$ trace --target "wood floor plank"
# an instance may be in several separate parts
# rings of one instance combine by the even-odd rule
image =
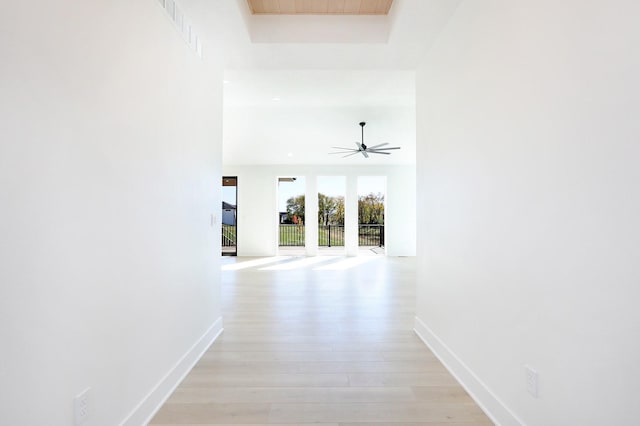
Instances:
[[[213,351],[205,353],[201,360],[206,363],[219,362],[275,362],[280,361],[305,363],[338,362],[358,361],[367,362],[386,362],[390,363],[397,362],[412,362],[439,363],[439,360],[431,354],[420,351],[364,351],[360,352],[356,351],[337,351],[327,350],[311,352],[312,351],[304,351],[300,352],[279,350],[281,351]]]
[[[487,418],[475,404],[433,404],[404,402],[400,403],[324,404],[273,404],[269,422],[313,423],[318,422],[407,422],[425,421],[438,422],[471,422],[482,421]]]
[[[185,404],[190,403],[320,403],[373,403],[418,401],[410,387],[369,387],[365,388],[351,387],[273,387],[222,388],[194,388],[180,387],[171,397],[168,402],[172,404],[179,403]],[[453,397],[449,400],[455,402],[457,398]]]
[[[336,374],[343,373],[408,373],[437,372],[446,373],[444,367],[438,362],[427,362],[423,360],[395,361],[331,361],[309,362],[281,361],[242,361],[208,360],[200,363],[194,368],[193,373],[209,374],[218,373],[249,373],[253,374],[268,373],[320,373],[325,374],[332,373]]]
[[[219,404],[215,403],[201,404],[196,403],[182,404],[178,404],[166,403],[154,418],[152,424],[156,425],[177,424],[181,424],[221,423],[268,423],[271,409],[271,404]]]
[[[183,423],[154,423],[154,425],[161,426],[293,426],[292,423],[243,423],[196,423],[198,424],[191,423],[187,424]],[[314,426],[341,426],[337,423],[315,423]]]
[[[269,361],[311,362],[350,361],[355,361],[359,360],[368,361],[373,361],[421,359],[430,359],[432,358],[425,354],[382,353],[372,352],[360,353],[362,352],[336,352],[328,350],[329,351],[307,352],[209,352],[203,356],[203,360],[209,361],[224,360],[243,360],[248,361],[258,359]]]
[[[325,259],[317,265],[294,256],[280,259],[252,259],[244,266],[245,258],[223,258],[222,287],[222,307],[225,329],[149,424],[157,426],[230,426],[284,426],[312,424],[319,426],[416,426],[423,425],[484,426],[492,423],[412,330],[415,300],[415,260],[410,258],[372,258],[362,265],[338,271],[329,268],[346,258]]]
[[[389,344],[393,343],[412,344],[418,343],[424,345],[413,331],[395,331],[387,333],[382,333],[373,331],[358,333],[348,333],[343,331],[329,330],[322,332],[311,332],[311,330],[301,327],[295,332],[282,332],[277,333],[267,332],[264,329],[258,332],[254,330],[245,330],[245,328],[259,328],[257,324],[250,327],[239,327],[231,333],[229,330],[229,324],[225,321],[225,331],[218,339],[223,342],[244,343],[295,343],[318,344],[334,344],[355,342],[365,344]]]
[[[420,401],[440,402],[449,403],[455,403],[474,404],[473,400],[463,388],[459,386],[428,386],[424,387],[420,386],[417,387],[413,386],[412,390],[415,398]]]
[[[440,372],[414,373],[359,373],[349,374],[349,381],[352,386],[377,386],[375,387],[384,386],[449,386],[458,387],[459,385],[455,379],[446,371]]]
[[[438,421],[432,422],[369,422],[345,423],[339,423],[339,426],[490,426],[494,424],[487,419],[486,421],[480,420],[476,420],[469,422],[442,422]]]
[[[348,375],[344,374],[289,374],[267,373],[254,374],[244,373],[227,373],[207,374],[191,374],[180,384],[185,387],[245,387],[249,386],[270,387],[291,387],[299,386],[322,387],[349,386],[349,380]]]
[[[260,342],[255,343],[251,342],[247,343],[242,342],[221,342],[213,345],[209,350],[211,352],[262,352],[266,351],[271,352],[289,351],[302,352],[309,352],[330,351],[334,349],[331,344],[294,343],[282,343]]]

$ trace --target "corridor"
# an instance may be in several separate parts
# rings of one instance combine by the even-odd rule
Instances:
[[[311,257],[282,256],[270,258],[223,258],[222,291],[224,331],[153,419],[151,425],[270,425],[313,424],[322,426],[409,425],[488,425],[492,423],[413,332],[415,296],[415,258],[397,258],[376,256],[347,258],[339,256]]]

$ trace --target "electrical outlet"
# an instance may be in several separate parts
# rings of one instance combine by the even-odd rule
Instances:
[[[74,398],[74,422],[75,426],[82,426],[86,424],[88,420],[90,412],[90,388],[88,388]]]
[[[527,392],[537,399],[538,396],[538,380],[539,380],[537,371],[531,367],[525,365],[526,385]]]

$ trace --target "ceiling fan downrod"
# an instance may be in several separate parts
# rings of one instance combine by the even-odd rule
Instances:
[[[359,124],[361,127],[361,150],[363,151],[367,149],[366,145],[364,143],[364,127],[366,124],[366,122],[360,122]]]

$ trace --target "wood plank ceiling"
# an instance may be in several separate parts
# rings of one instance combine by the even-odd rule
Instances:
[[[249,5],[253,14],[306,15],[386,15],[390,10],[393,0],[248,0]]]

